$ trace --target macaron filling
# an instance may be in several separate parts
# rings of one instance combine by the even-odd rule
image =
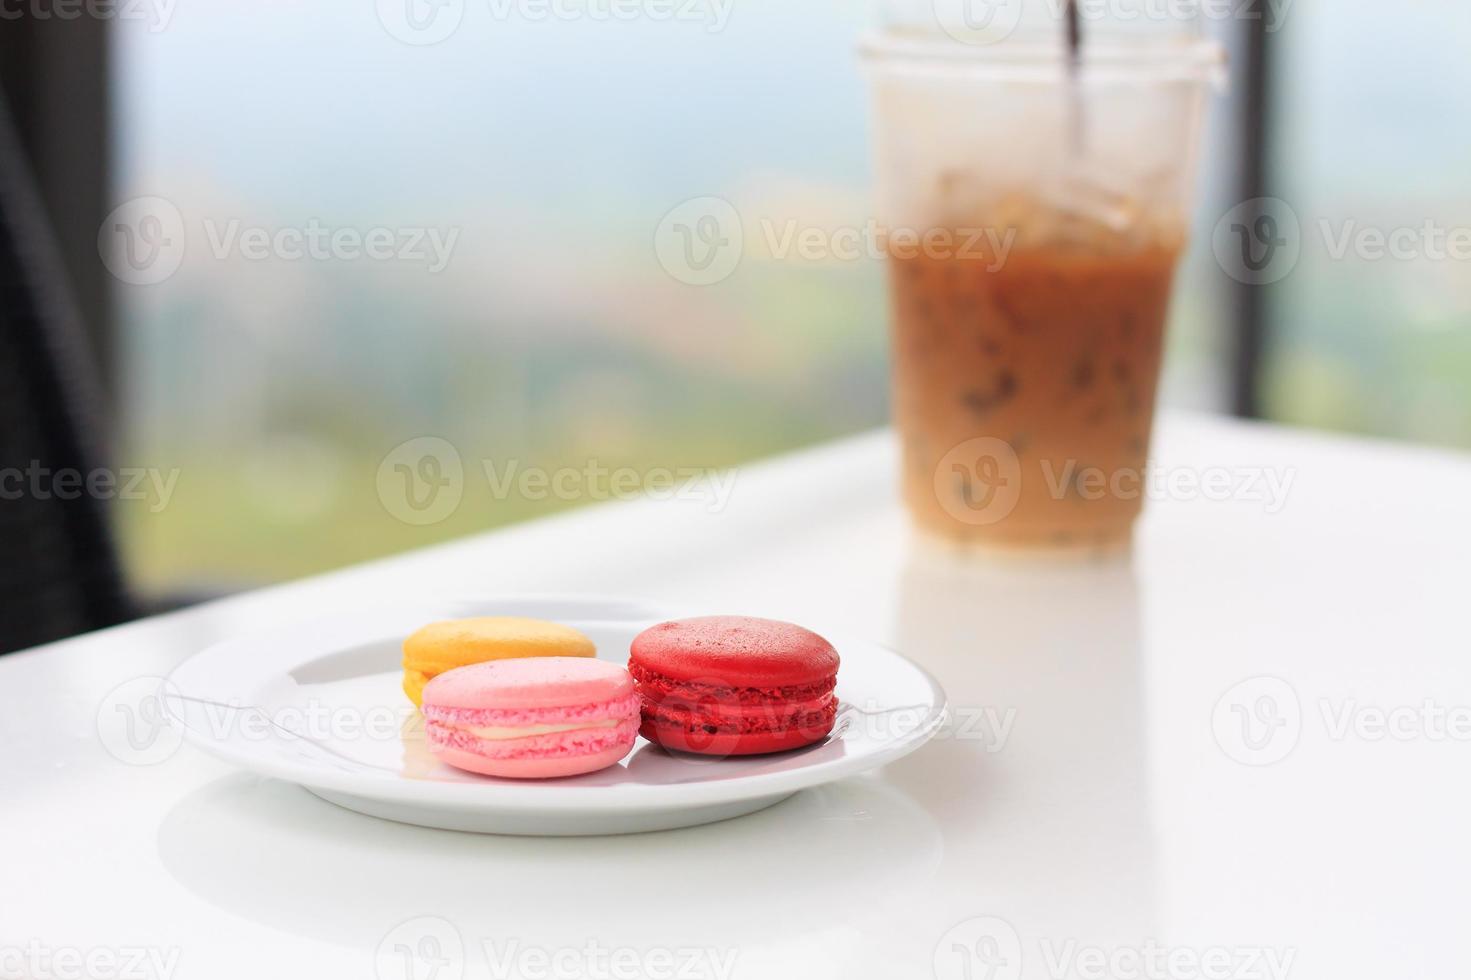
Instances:
[[[638,721],[631,718],[617,723],[611,728],[585,728],[555,733],[525,736],[512,739],[481,739],[470,731],[432,723],[425,727],[431,746],[458,750],[489,759],[563,758],[599,754],[614,748],[631,746],[637,733]]]
[[[590,723],[577,722],[557,724],[548,724],[520,727],[472,727],[459,729],[484,740],[505,740],[557,733],[562,732],[616,727],[621,719],[609,718],[600,722]]]
[[[822,732],[830,728],[836,716],[835,675],[806,684],[771,688],[723,686],[717,683],[702,683],[670,677],[651,670],[641,664],[631,664],[630,671],[643,701],[643,722],[664,728],[691,733],[744,735],[796,731]]]
[[[644,717],[646,722],[691,733],[702,732],[709,735],[722,734],[757,734],[792,731],[824,731],[830,728],[836,718],[837,698],[829,697],[819,701],[738,711],[713,710],[698,704],[662,704],[646,706]]]
[[[691,702],[713,700],[724,706],[785,705],[792,702],[816,702],[832,692],[836,685],[836,673],[808,683],[775,687],[743,687],[722,685],[714,678],[701,681],[676,678],[653,670],[639,663],[630,663],[629,670],[640,693],[647,699],[658,701],[669,699]]]
[[[634,714],[639,702],[635,692],[617,698],[589,704],[504,708],[474,708],[426,704],[422,710],[426,721],[435,721],[461,728],[478,727],[520,727],[578,721],[592,722],[610,718],[621,718]]]
[[[639,699],[635,693],[607,701],[585,705],[494,709],[453,707],[426,704],[423,709],[428,739],[432,745],[450,747],[492,758],[505,758],[533,753],[553,757],[560,757],[599,753],[634,740],[639,720]]]

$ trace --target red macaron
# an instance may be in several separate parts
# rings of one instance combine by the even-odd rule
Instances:
[[[629,668],[641,700],[641,736],[667,748],[707,755],[744,755],[776,752],[813,744],[829,735],[838,709],[834,691],[840,658],[830,643],[817,634],[790,623],[749,617],[717,616],[665,622],[644,630],[632,642]]]

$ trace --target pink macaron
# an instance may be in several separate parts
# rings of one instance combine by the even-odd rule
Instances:
[[[458,768],[488,775],[515,778],[547,778],[589,773],[617,763],[633,746],[639,725],[640,703],[629,673],[619,665],[591,658],[539,657],[486,662],[449,670],[433,678],[423,689],[423,711],[430,750],[442,761]]]

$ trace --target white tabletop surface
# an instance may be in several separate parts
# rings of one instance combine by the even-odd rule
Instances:
[[[1017,977],[1358,978],[1466,976],[1471,900],[1471,652],[1468,648],[1471,462],[1460,456],[1187,416],[1168,416],[1161,427],[1156,458],[1182,481],[1143,521],[1131,565],[1000,564],[952,555],[913,539],[892,496],[893,445],[885,433],[862,437],[741,470],[722,513],[700,502],[610,504],[0,658],[5,744],[0,754],[0,976],[203,978],[678,976],[1007,980]],[[236,772],[185,745],[150,766],[123,763],[98,734],[99,709],[120,683],[166,672],[209,643],[238,633],[436,592],[626,593],[693,609],[766,615],[887,642],[926,666],[945,684],[957,721],[938,741],[875,774],[804,792],[763,813],[701,828],[621,838],[529,839],[458,834],[387,823],[338,809],[298,788]],[[1206,500],[1182,482],[1218,466],[1236,482],[1236,500]],[[1256,472],[1292,482],[1276,503],[1240,483]]]

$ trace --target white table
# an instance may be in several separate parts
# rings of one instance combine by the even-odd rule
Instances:
[[[5,745],[0,754],[0,976],[68,976],[74,955],[92,954],[95,975],[191,978],[375,977],[376,952],[448,929],[466,945],[463,963],[415,963],[417,980],[491,976],[508,952],[526,977],[554,953],[549,974],[638,965],[650,977],[670,965],[729,963],[736,978],[836,978],[1259,977],[1358,978],[1466,976],[1471,886],[1471,658],[1467,640],[1471,465],[1465,457],[1174,415],[1164,420],[1156,454],[1170,469],[1263,468],[1296,475],[1280,513],[1257,501],[1164,500],[1151,505],[1132,565],[980,564],[913,541],[892,496],[893,447],[887,434],[869,435],[745,469],[723,514],[697,502],[606,505],[0,658]],[[713,611],[763,614],[891,642],[939,675],[964,728],[878,773],[802,794],[761,814],[703,828],[626,838],[524,839],[464,835],[386,823],[340,810],[295,787],[236,773],[187,746],[156,766],[127,766],[106,752],[95,731],[99,703],[127,679],[161,674],[221,636],[434,591],[588,591],[649,597]],[[138,950],[166,967],[123,971]]]

